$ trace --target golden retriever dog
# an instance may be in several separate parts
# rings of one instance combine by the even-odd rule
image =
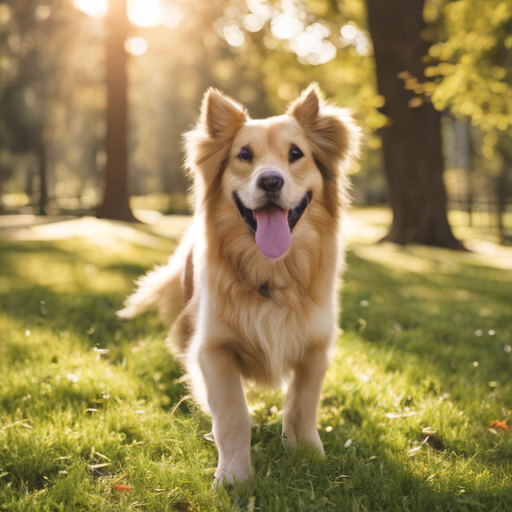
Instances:
[[[208,406],[213,422],[213,434],[220,455],[214,478],[218,481],[239,482],[251,476],[251,422],[243,386],[246,381],[263,386],[288,385],[283,412],[283,432],[292,446],[302,441],[324,453],[316,425],[316,416],[325,374],[328,367],[336,336],[339,312],[339,274],[345,263],[340,221],[347,201],[346,167],[357,150],[358,132],[349,112],[322,100],[316,85],[312,85],[290,106],[284,115],[263,120],[252,120],[242,105],[212,88],[205,95],[198,124],[186,136],[187,166],[193,176],[195,213],[192,226],[166,266],[158,268],[138,281],[138,289],[126,302],[119,316],[132,317],[156,305],[164,322],[171,327],[170,338],[175,352],[183,364],[197,401]]]

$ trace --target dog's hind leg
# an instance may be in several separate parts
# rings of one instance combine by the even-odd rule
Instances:
[[[302,362],[295,365],[293,377],[286,395],[283,412],[283,432],[289,439],[292,446],[302,441],[313,446],[323,454],[324,450],[317,430],[316,419],[324,378],[328,367],[329,361],[326,348],[309,349]]]
[[[235,353],[229,348],[221,346],[206,348],[199,353],[199,363],[206,387],[208,404],[212,418],[214,438],[219,451],[219,459],[215,477],[216,481],[221,482],[225,478],[229,483],[240,482],[251,476],[252,472],[250,454],[250,443],[251,437],[250,418],[238,368]]]

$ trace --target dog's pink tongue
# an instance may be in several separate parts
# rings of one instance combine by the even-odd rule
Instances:
[[[257,228],[255,238],[257,246],[264,255],[270,259],[275,260],[279,259],[288,249],[291,243],[291,234],[288,223],[288,211],[280,208],[274,205],[269,205],[256,210],[255,212],[257,223]]]

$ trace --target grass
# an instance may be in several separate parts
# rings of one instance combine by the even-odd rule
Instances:
[[[150,249],[125,241],[76,239],[53,241],[0,241],[0,511],[194,511],[199,510],[320,511],[512,511],[512,435],[501,427],[489,428],[491,421],[512,419],[512,270],[496,268],[490,258],[419,247],[402,248],[353,242],[349,253],[337,350],[324,389],[318,424],[328,457],[319,461],[304,447],[291,452],[281,437],[282,392],[248,391],[254,421],[252,451],[255,477],[252,487],[241,492],[231,488],[211,489],[217,454],[215,445],[202,437],[211,430],[210,421],[185,396],[180,370],[165,347],[165,332],[153,314],[125,323],[114,317],[133,279],[155,263],[164,262],[173,244],[164,240]],[[128,492],[115,492],[118,483],[132,487]]]

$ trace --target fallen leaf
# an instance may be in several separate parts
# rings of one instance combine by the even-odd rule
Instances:
[[[127,492],[133,489],[132,488],[132,487],[125,485],[121,484],[117,484],[113,486],[113,489],[117,492]]]
[[[490,427],[493,427],[502,429],[508,432],[510,432],[510,429],[506,422],[507,421],[493,421],[492,423],[491,421]]]

